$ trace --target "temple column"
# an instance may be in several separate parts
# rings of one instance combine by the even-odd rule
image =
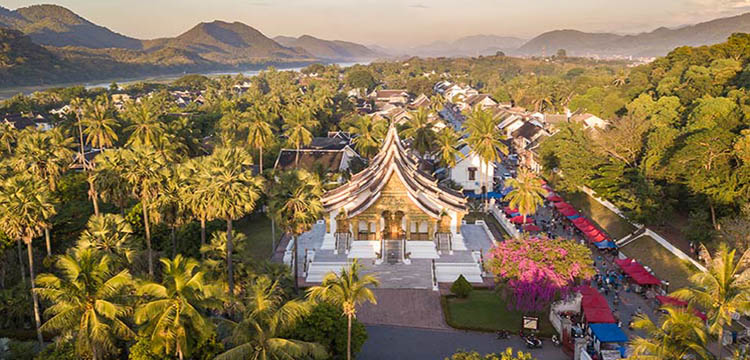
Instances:
[[[332,250],[337,251],[335,244],[335,236],[334,236],[336,229],[336,217],[339,212],[338,210],[330,213],[328,219],[326,219],[326,233],[325,231],[323,242],[321,246],[321,250]]]

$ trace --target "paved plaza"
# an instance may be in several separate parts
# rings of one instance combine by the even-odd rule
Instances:
[[[381,288],[373,290],[379,303],[375,305],[367,303],[359,307],[357,315],[359,321],[367,325],[386,325],[421,328],[438,329],[449,329],[444,320],[440,299],[440,293],[432,290],[408,289],[386,289]]]

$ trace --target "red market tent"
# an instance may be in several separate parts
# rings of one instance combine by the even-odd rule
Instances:
[[[635,271],[627,272],[630,277],[639,285],[660,285],[661,281],[653,275],[649,273],[644,269],[641,271]]]
[[[528,224],[524,226],[524,230],[526,231],[533,232],[537,232],[542,230],[539,226],[532,224]]]
[[[578,287],[578,292],[581,293],[582,296],[590,296],[596,294],[598,294],[598,291],[592,287],[590,286],[583,286],[579,288]]]
[[[596,229],[593,225],[589,224],[577,225],[579,224],[574,224],[578,229],[585,233]]]
[[[513,213],[518,213],[518,210],[516,209],[511,209],[511,208],[506,206],[506,207],[503,208],[503,211],[508,215],[515,214]]]
[[[608,308],[583,308],[584,317],[588,323],[615,323],[616,321],[610,309]]]
[[[572,208],[564,208],[566,209],[561,209],[560,212],[563,215],[567,217],[568,216],[573,216],[578,214],[578,212]]]
[[[667,296],[662,296],[659,295],[655,297],[659,303],[663,306],[671,306],[681,308],[686,308],[688,305],[688,303],[682,300],[673,297]],[[702,320],[706,321],[707,319],[706,315],[702,312],[696,309],[693,309],[695,315],[702,319]]]
[[[548,200],[555,203],[564,201],[565,200],[561,197],[553,194],[553,195],[548,196],[547,199]]]
[[[529,217],[526,218],[524,223],[524,219],[523,216],[516,216],[511,219],[511,222],[517,224],[521,224],[523,223],[530,224],[534,222],[534,219]]]
[[[583,295],[581,305],[583,308],[609,308],[606,298],[598,293],[591,295]]]
[[[573,206],[565,202],[555,202],[554,205],[556,208],[561,210],[565,208],[573,208]]]
[[[597,235],[590,237],[589,238],[590,241],[595,242],[599,242],[603,241],[608,240],[608,237],[604,234],[600,232]]]
[[[580,217],[573,220],[571,221],[575,224],[591,224],[591,222],[585,217]]]
[[[593,238],[601,234],[601,233],[598,229],[594,228],[587,231],[583,231],[585,236],[589,238]]]

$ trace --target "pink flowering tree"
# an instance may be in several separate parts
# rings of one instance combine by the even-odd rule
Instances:
[[[525,237],[520,239],[508,239],[491,249],[485,264],[487,270],[495,275],[497,280],[505,285],[511,295],[511,299],[508,303],[511,308],[525,312],[538,312],[548,306],[555,297],[567,293],[577,280],[590,279],[595,273],[591,252],[587,247],[567,239],[551,239],[544,237]]]

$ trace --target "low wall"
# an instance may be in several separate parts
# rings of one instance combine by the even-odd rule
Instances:
[[[515,238],[520,238],[521,234],[515,226],[506,218],[502,212],[502,210],[498,208],[498,206],[493,204],[490,208],[490,211],[493,216],[503,228],[507,233]]]

